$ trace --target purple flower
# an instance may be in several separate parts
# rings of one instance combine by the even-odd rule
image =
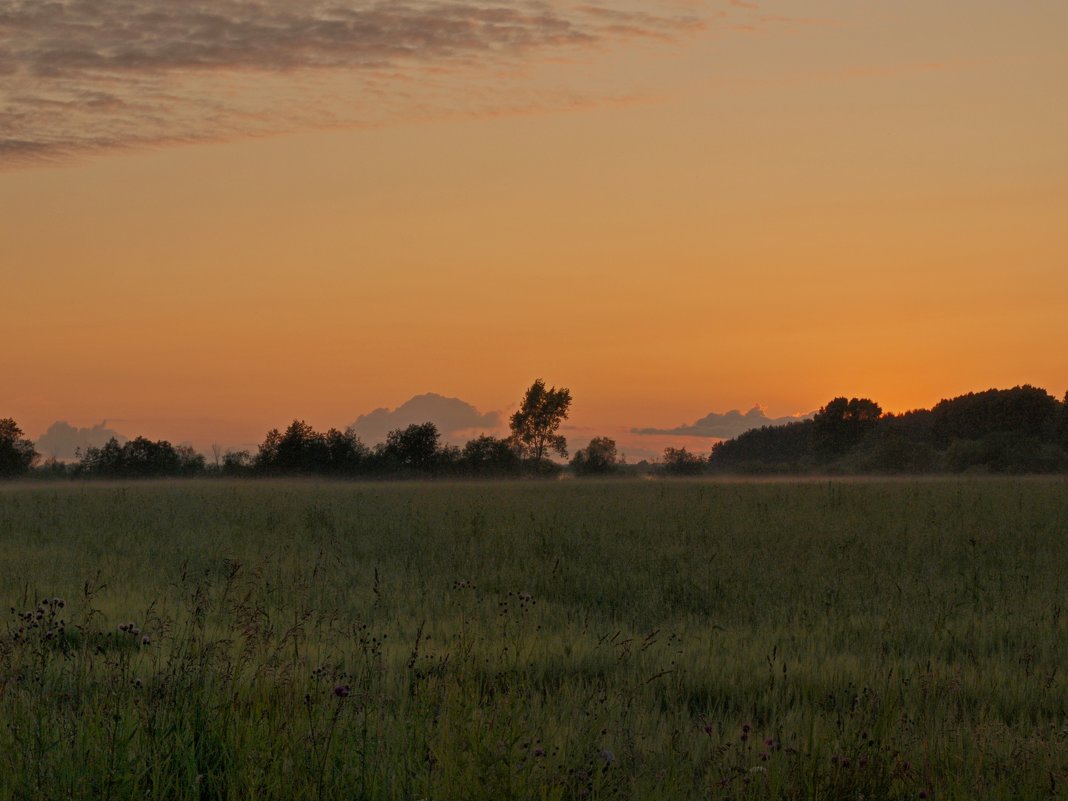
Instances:
[[[333,692],[336,697],[340,699],[347,698],[350,694],[350,687],[346,685],[339,684],[334,687]]]

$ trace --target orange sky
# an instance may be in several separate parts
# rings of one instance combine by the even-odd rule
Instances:
[[[639,426],[672,427],[716,411],[762,405],[774,416],[811,411],[836,395],[864,395],[898,411],[966,391],[1033,382],[1062,397],[1068,385],[1065,325],[1068,314],[1068,55],[1068,4],[993,2],[665,2],[603,4],[599,13],[568,3],[494,5],[523,13],[504,33],[484,22],[486,42],[448,39],[448,48],[397,56],[395,42],[271,40],[223,54],[210,40],[184,63],[124,61],[101,67],[47,51],[55,19],[29,19],[4,34],[0,86],[0,410],[35,437],[57,418],[81,425],[120,419],[123,433],[242,444],[299,415],[319,427],[344,426],[363,413],[427,391],[463,398],[483,410],[508,410],[536,376],[573,390],[576,436]],[[459,35],[431,1],[409,25],[420,43]],[[58,79],[39,67],[45,57],[68,66]],[[181,19],[151,36],[182,36]],[[278,63],[249,62],[267,48]],[[366,46],[371,66],[348,55]]]

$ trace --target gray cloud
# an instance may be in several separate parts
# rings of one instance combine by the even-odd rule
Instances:
[[[333,124],[374,124],[414,106],[402,87],[418,76],[420,88],[434,90],[448,70],[480,71],[563,48],[589,48],[637,37],[669,38],[700,26],[700,18],[676,9],[640,11],[569,2],[442,0],[319,0],[209,0],[199,3],[170,0],[0,0],[0,164],[99,150],[252,135]]]
[[[503,425],[498,412],[481,413],[472,405],[460,399],[445,397],[432,392],[414,397],[392,410],[380,408],[358,418],[350,427],[366,443],[375,443],[384,441],[389,431],[420,423],[431,422],[435,424],[445,441],[460,444],[482,433],[495,433]]]
[[[128,441],[125,436],[107,427],[107,421],[87,428],[75,427],[65,421],[56,421],[48,429],[36,442],[36,448],[45,458],[54,457],[61,461],[70,461],[76,459],[78,450],[84,451],[87,447],[100,447],[114,437],[121,443]]]
[[[648,435],[672,435],[730,439],[746,431],[764,426],[784,425],[789,423],[811,418],[814,413],[770,419],[758,405],[744,413],[739,410],[732,410],[725,413],[711,413],[691,424],[686,424],[670,429],[646,428],[635,428],[631,430],[633,434]]]

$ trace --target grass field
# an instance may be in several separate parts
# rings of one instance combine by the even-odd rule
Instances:
[[[211,483],[12,485],[0,487],[0,596],[7,625],[0,627],[0,799],[494,799],[1040,799],[1068,797],[1068,480],[928,480],[930,481],[426,483],[422,484]]]

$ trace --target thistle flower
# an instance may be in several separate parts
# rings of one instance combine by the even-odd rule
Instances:
[[[340,699],[344,699],[350,695],[350,689],[348,685],[339,684],[334,687],[333,693],[336,697]]]

